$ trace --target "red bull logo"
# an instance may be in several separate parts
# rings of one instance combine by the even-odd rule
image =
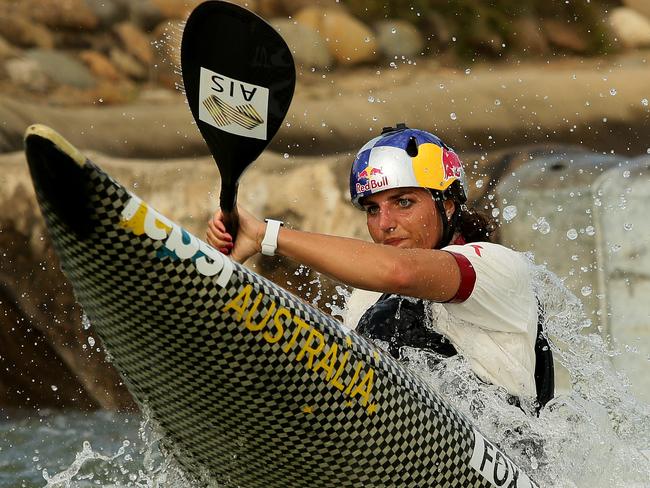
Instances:
[[[460,160],[455,152],[445,150],[443,154],[444,179],[446,181],[454,177],[460,179],[462,178],[462,165]]]
[[[367,191],[380,189],[388,185],[388,177],[383,175],[382,169],[368,165],[365,169],[357,174],[359,180],[366,180],[365,185],[357,181],[355,188],[357,193],[362,193]]]

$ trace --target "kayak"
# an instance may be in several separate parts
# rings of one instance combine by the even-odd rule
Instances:
[[[418,376],[369,341],[287,291],[228,258],[148,205],[85,157],[53,129],[40,125],[28,127],[25,137],[26,154],[38,201],[63,269],[87,315],[132,394],[162,435],[161,448],[201,485],[256,487],[534,487],[538,486],[512,460]]]

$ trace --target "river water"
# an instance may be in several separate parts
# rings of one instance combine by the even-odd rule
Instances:
[[[615,355],[635,353],[615,348],[599,335],[584,333],[590,324],[585,318],[580,301],[568,292],[561,281],[543,268],[531,265],[535,276],[536,292],[546,311],[546,329],[552,338],[555,360],[571,374],[572,389],[561,393],[536,417],[525,404],[520,408],[508,404],[501,389],[478,381],[465,361],[459,357],[434,365],[425,354],[418,350],[404,351],[410,357],[410,366],[450,403],[466,415],[487,437],[501,446],[541,487],[572,488],[650,488],[650,406],[631,395],[627,378],[612,368],[610,358]],[[176,466],[173,459],[167,459],[159,452],[157,430],[142,416],[135,414],[39,410],[35,411],[0,411],[0,487],[140,487],[181,488],[194,486]]]

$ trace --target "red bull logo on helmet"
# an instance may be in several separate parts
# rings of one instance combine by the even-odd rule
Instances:
[[[357,173],[358,181],[356,183],[355,188],[357,193],[363,193],[368,191],[380,189],[388,185],[388,177],[384,175],[382,169],[368,165],[363,171]],[[359,180],[366,180],[365,184]]]
[[[463,172],[462,163],[454,151],[443,150],[443,159],[444,177],[445,181],[446,181],[452,178],[457,178],[461,180],[463,179]]]

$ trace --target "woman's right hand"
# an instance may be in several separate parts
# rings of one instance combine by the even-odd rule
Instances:
[[[224,222],[223,213],[219,209],[208,223],[207,236],[207,242],[212,246],[224,254],[231,256],[233,260],[242,263],[255,254],[261,252],[261,243],[265,230],[265,223],[255,218],[248,212],[240,207],[238,207],[239,221],[239,229],[234,243],[231,234],[227,232]]]

